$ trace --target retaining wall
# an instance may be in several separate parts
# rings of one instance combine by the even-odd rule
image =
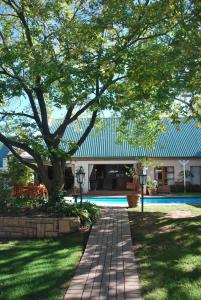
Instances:
[[[43,238],[56,237],[70,232],[77,231],[80,225],[80,220],[76,217],[67,218],[67,217],[62,218],[30,217],[0,217],[0,238]]]

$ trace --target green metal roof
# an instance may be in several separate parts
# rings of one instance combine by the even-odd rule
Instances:
[[[103,118],[103,126],[98,131],[94,128],[83,144],[74,155],[74,157],[79,158],[135,158],[139,157],[162,158],[175,158],[179,157],[192,158],[194,157],[201,158],[201,128],[196,127],[196,121],[192,120],[190,123],[181,124],[179,131],[170,122],[166,120],[167,127],[167,131],[159,136],[155,146],[152,148],[139,147],[130,145],[126,142],[119,144],[116,143],[117,135],[117,129],[119,122],[119,118]],[[68,127],[64,135],[64,141],[77,141],[89,123],[89,118],[84,118],[75,122]],[[3,165],[3,160],[7,155],[9,151],[1,142],[0,145],[0,169]],[[53,132],[61,122],[60,118],[52,121],[51,127]],[[67,150],[67,144],[65,144],[64,149]]]
[[[180,129],[178,131],[173,124],[166,120],[167,131],[159,136],[155,146],[152,148],[148,148],[133,146],[125,142],[121,144],[116,144],[117,135],[116,131],[119,123],[119,118],[106,118],[102,120],[104,125],[97,133],[94,128],[90,134],[74,156],[78,158],[125,158],[146,157],[155,158],[194,157],[201,157],[201,128],[196,128],[196,121],[192,120],[190,123],[181,124]],[[66,129],[64,136],[64,140],[69,141],[77,141],[89,123],[89,118],[83,118],[72,124]],[[62,120],[52,120],[52,130],[55,130]],[[65,146],[65,150],[67,150],[67,146]]]
[[[3,166],[3,160],[7,155],[9,151],[9,150],[4,144],[0,143],[0,168],[4,167]]]

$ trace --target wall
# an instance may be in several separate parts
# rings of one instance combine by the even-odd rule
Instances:
[[[83,191],[84,193],[88,192],[89,188],[89,165],[100,164],[108,165],[123,164],[133,164],[138,162],[135,160],[108,160],[104,159],[102,160],[85,160],[75,161],[75,170],[77,170],[81,165],[84,169],[85,173],[85,182],[83,186]],[[76,180],[75,181],[75,185],[77,185]]]
[[[89,189],[89,165],[100,164],[110,165],[113,164],[133,164],[137,163],[137,160],[133,159],[127,160],[120,160],[110,159],[112,160],[107,159],[103,160],[81,160],[73,161],[73,163],[75,170],[79,168],[81,165],[84,169],[85,173],[85,182],[83,186],[83,192],[86,193]],[[183,168],[179,162],[180,158],[176,159],[156,159],[156,165],[157,167],[157,162],[160,162],[161,166],[174,166],[174,180],[177,182],[179,173],[183,170]],[[190,170],[190,166],[201,166],[201,159],[197,158],[199,159],[193,159],[189,160],[189,162],[186,167],[186,170]],[[151,179],[154,179],[154,167],[149,167],[147,171],[147,175],[151,177]],[[75,181],[75,185],[77,185],[76,180]]]
[[[80,223],[79,218],[75,217],[69,218],[50,218],[42,217],[44,218],[38,217],[0,217],[0,237],[7,238],[46,238],[55,237],[71,232],[79,230]]]
[[[180,159],[165,160],[157,160],[158,163],[160,161],[160,166],[173,166],[174,168],[174,181],[178,181],[178,176],[181,171],[183,171],[183,167],[179,162]],[[186,170],[189,170],[190,172],[190,167],[193,166],[201,166],[201,159],[191,159],[193,160],[189,160],[189,162],[186,166]],[[147,171],[147,175],[150,176],[151,179],[154,179],[154,167],[149,167]]]

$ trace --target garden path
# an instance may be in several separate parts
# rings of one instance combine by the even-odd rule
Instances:
[[[133,250],[127,211],[126,209],[118,208],[107,208],[102,209],[101,216],[97,222],[93,227],[91,231],[86,249],[75,274],[64,297],[65,300],[131,300],[141,300],[141,293],[140,289],[136,263]]]

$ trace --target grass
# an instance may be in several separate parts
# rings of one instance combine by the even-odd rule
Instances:
[[[57,239],[41,240],[13,241],[0,243],[0,300],[56,300],[60,298],[67,288],[68,284],[81,257],[85,235],[80,233],[73,233]]]
[[[129,216],[131,224],[131,229],[135,252],[138,261],[140,281],[142,288],[143,300],[201,300],[201,206],[183,205],[167,206],[145,206],[144,220],[141,219],[140,208],[134,209],[129,209]],[[191,216],[182,218],[182,214],[190,214]]]
[[[161,193],[157,193],[156,196],[171,197],[201,197],[201,192],[187,192],[185,193],[171,193],[169,194],[165,193],[167,194]]]

